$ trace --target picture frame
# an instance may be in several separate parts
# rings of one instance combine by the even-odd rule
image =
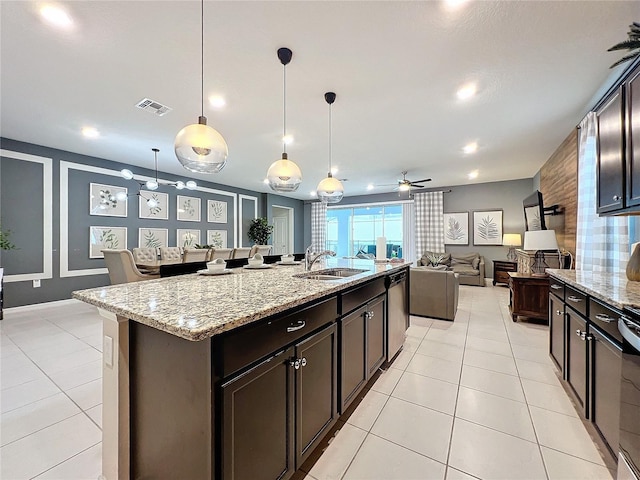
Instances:
[[[89,209],[89,214],[95,216],[127,217],[128,211],[128,200],[127,202],[128,189],[124,187],[95,183],[89,183],[89,198],[90,202]]]
[[[147,191],[140,191],[139,200],[139,219],[152,219],[169,220],[168,204],[169,200],[169,195],[166,193]],[[152,208],[147,205],[147,200],[152,199],[157,202],[157,206]]]
[[[138,229],[138,246],[141,248],[159,248],[168,246],[168,229],[164,228],[148,228],[142,227]]]
[[[473,211],[473,242],[474,246],[487,245],[494,245],[498,246],[502,245],[503,227],[503,209],[496,209],[492,210]]]
[[[227,248],[227,230],[207,230],[207,245],[216,248]]]
[[[227,202],[223,201],[213,200],[207,200],[207,221],[210,223],[218,223],[227,224]]]
[[[127,227],[97,226],[90,226],[89,239],[89,259],[105,258],[101,250],[104,249],[127,249]]]
[[[460,212],[444,213],[444,238],[445,236],[444,245],[469,245],[469,211],[465,212]]]
[[[177,195],[177,221],[184,221],[201,222],[201,198],[196,197]]]
[[[184,248],[195,248],[195,245],[201,243],[200,238],[200,230],[194,229],[177,229],[176,238],[176,246]]]

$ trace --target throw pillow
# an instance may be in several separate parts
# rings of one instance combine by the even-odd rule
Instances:
[[[472,266],[474,269],[478,269],[480,261],[480,257],[478,256],[476,256],[472,262]]]

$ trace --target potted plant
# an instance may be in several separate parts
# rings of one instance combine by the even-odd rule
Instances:
[[[634,22],[629,26],[630,30],[628,33],[628,39],[617,44],[608,49],[608,51],[623,50],[628,50],[628,54],[609,67],[612,68],[620,64],[633,59],[640,55],[640,23]]]
[[[267,218],[262,217],[251,220],[250,226],[247,234],[248,238],[252,241],[257,245],[267,245],[269,237],[273,231],[273,226],[268,224]]]

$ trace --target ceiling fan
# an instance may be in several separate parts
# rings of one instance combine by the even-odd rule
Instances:
[[[401,191],[409,191],[413,188],[425,188],[425,185],[421,185],[419,184],[431,181],[431,178],[424,179],[420,180],[412,181],[406,178],[407,171],[403,171],[402,173],[403,179],[397,181],[397,184],[384,184],[378,186],[389,186],[396,185],[396,190]]]

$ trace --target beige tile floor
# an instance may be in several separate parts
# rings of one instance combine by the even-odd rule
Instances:
[[[503,287],[462,287],[456,321],[449,322],[413,317],[404,349],[388,371],[384,372],[308,474],[307,480],[440,479],[455,480],[474,479],[609,479],[613,478],[558,380],[547,353],[548,327],[524,322],[513,323],[507,310],[508,290]],[[9,309],[0,325],[0,478],[5,479],[97,479],[101,471],[101,319],[94,308],[73,300],[21,309]]]

